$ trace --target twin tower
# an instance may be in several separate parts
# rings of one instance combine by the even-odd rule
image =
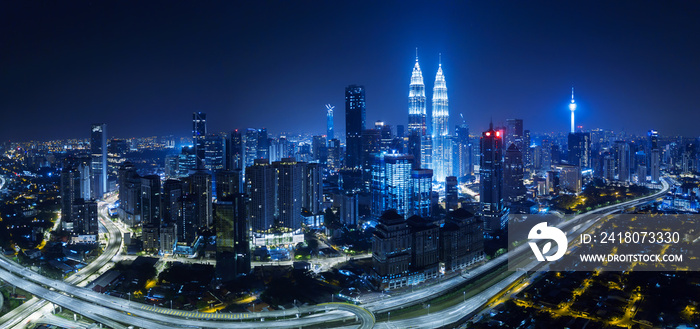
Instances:
[[[439,182],[445,182],[445,177],[452,175],[452,155],[451,138],[449,134],[449,115],[448,100],[446,84],[440,60],[433,89],[431,118],[432,124],[429,131],[426,123],[427,119],[425,86],[417,55],[412,74],[409,91],[409,112],[408,121],[409,143],[409,153],[413,154],[422,169],[433,169],[433,179]]]

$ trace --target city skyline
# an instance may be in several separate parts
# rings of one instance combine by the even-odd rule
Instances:
[[[697,136],[691,120],[680,119],[694,114],[691,92],[700,86],[698,67],[692,63],[699,53],[698,23],[685,13],[693,11],[678,4],[649,4],[639,7],[633,2],[600,3],[584,6],[580,3],[556,4],[544,7],[526,4],[455,4],[398,6],[390,2],[355,8],[342,4],[315,3],[307,6],[279,3],[210,6],[183,4],[165,6],[156,2],[137,6],[16,4],[3,4],[3,25],[14,32],[2,35],[2,43],[9,46],[0,65],[6,74],[0,106],[5,114],[0,140],[11,141],[80,138],[77,128],[96,122],[108,123],[111,136],[187,135],[188,125],[176,119],[201,110],[218,119],[209,127],[212,132],[261,126],[276,132],[309,132],[321,134],[325,131],[325,104],[343,105],[343,87],[354,83],[367,87],[367,123],[381,120],[392,125],[407,124],[405,91],[416,46],[425,72],[436,72],[441,58],[450,92],[451,127],[458,123],[460,112],[474,131],[485,130],[492,115],[497,125],[508,118],[523,117],[532,132],[568,132],[568,96],[572,84],[577,90],[577,127],[622,130],[638,134],[654,128],[664,134]],[[343,135],[344,118],[335,116],[337,134]],[[388,24],[381,18],[391,12],[399,18]],[[354,33],[350,33],[360,18],[365,24]],[[616,18],[623,15],[631,18],[621,25]]]

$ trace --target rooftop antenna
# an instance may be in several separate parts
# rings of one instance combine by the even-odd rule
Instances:
[[[441,67],[441,53],[439,53],[439,67]]]
[[[418,49],[416,46],[416,62],[418,62]]]

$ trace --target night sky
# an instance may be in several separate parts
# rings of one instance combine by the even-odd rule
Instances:
[[[409,81],[417,47],[429,100],[440,53],[447,82],[452,126],[460,122],[458,114],[462,113],[474,133],[486,128],[491,117],[496,125],[514,117],[523,118],[525,127],[535,132],[568,132],[570,87],[576,87],[577,123],[587,129],[599,127],[639,134],[654,127],[663,135],[700,136],[700,111],[697,106],[700,84],[700,2],[694,1],[550,1],[453,1],[449,2],[367,1],[294,1],[272,2],[248,1],[113,1],[5,1],[0,4],[0,141],[44,140],[64,138],[88,138],[91,122],[107,122],[110,136],[190,135],[192,111],[208,112],[209,132],[264,126],[274,134],[282,132],[325,134],[325,103],[336,105],[336,134],[344,132],[344,87],[350,84],[366,85],[368,127],[378,118],[392,125],[406,124]]]

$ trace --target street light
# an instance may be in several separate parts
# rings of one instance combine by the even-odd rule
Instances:
[[[466,301],[466,291],[463,291],[463,302]]]
[[[390,322],[390,312],[388,312],[388,318],[387,322]]]

